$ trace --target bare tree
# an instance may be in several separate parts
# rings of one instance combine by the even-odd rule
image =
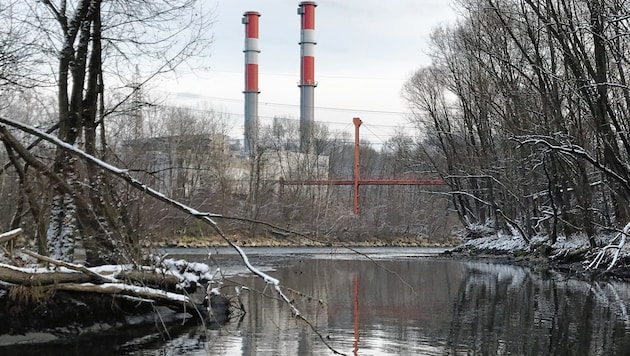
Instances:
[[[231,209],[237,203],[233,197],[236,183],[230,173],[238,163],[229,150],[229,125],[226,116],[213,110],[207,110],[177,107],[154,106],[144,112],[144,122],[148,126],[146,135],[131,137],[121,142],[117,152],[125,167],[135,172],[137,176],[147,183],[157,187],[168,196],[174,197],[201,210],[211,210],[226,214],[233,213]],[[177,232],[182,233],[186,232],[188,218],[167,208],[160,208],[142,200],[135,191],[127,191],[127,198],[137,218],[136,224],[153,227],[152,231],[161,231],[163,235]],[[125,116],[128,123],[130,117]]]
[[[0,28],[0,97],[5,97],[11,91],[28,89],[36,85],[41,83],[41,78],[34,73],[32,69],[42,58],[37,47],[37,38],[34,34],[30,32],[28,26],[17,19],[12,19],[13,14],[21,7],[21,1],[8,0],[0,4],[0,18],[3,18],[3,24]]]
[[[630,152],[626,135],[627,127],[628,94],[626,71],[629,64],[627,56],[621,54],[630,42],[626,29],[628,25],[628,8],[618,1],[603,2],[511,0],[470,0],[459,2],[466,19],[451,28],[437,29],[432,37],[434,61],[431,67],[420,70],[405,86],[405,95],[415,113],[415,122],[427,131],[423,146],[430,154],[434,166],[439,169],[454,189],[453,200],[463,222],[470,225],[490,222],[498,229],[516,231],[527,238],[542,233],[549,235],[554,242],[558,235],[587,234],[593,248],[596,244],[594,237],[598,226],[624,226],[629,218],[627,211],[629,172],[625,162]]]
[[[173,70],[186,61],[205,51],[211,39],[207,35],[210,21],[198,0],[158,1],[47,0],[39,2],[20,2],[4,20],[21,22],[37,36],[42,55],[54,69],[58,117],[58,137],[69,144],[83,146],[86,153],[101,157],[107,145],[103,133],[107,115],[120,105],[116,103],[109,109],[105,107],[104,92],[106,78],[115,86],[124,85],[126,81],[120,80],[129,74],[140,56],[144,58],[143,75],[148,79]],[[71,260],[75,244],[81,240],[88,249],[88,258],[93,261],[100,259],[133,255],[133,251],[126,251],[125,246],[135,246],[136,239],[120,209],[125,209],[124,202],[117,201],[116,193],[99,167],[90,163],[84,164],[76,161],[61,149],[57,149],[51,174],[54,178],[52,186],[53,192],[48,222],[47,245],[52,256],[62,260]],[[16,149],[25,160],[26,151]],[[69,187],[59,187],[61,181],[69,183]],[[48,69],[43,65],[35,68],[44,72]],[[12,140],[9,144],[14,146],[20,143]]]

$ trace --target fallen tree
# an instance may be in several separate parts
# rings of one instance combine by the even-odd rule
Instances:
[[[162,259],[154,264],[140,267],[129,265],[109,265],[88,268],[84,266],[58,261],[23,249],[16,252],[20,261],[27,262],[27,266],[19,267],[0,262],[0,321],[0,332],[5,344],[9,339],[17,343],[46,342],[68,342],[87,333],[97,333],[113,329],[123,329],[140,324],[154,325],[167,334],[172,327],[189,321],[209,327],[221,326],[234,315],[243,315],[239,297],[227,297],[215,288],[206,288],[216,283],[207,265],[199,263],[189,263],[182,260]],[[43,338],[25,338],[23,334],[48,335]],[[47,265],[36,265],[37,260]]]
[[[196,290],[211,282],[213,275],[208,274],[209,267],[202,264],[192,264],[197,268],[186,268],[186,273],[174,270],[172,266],[181,265],[182,261],[163,260],[159,265],[140,267],[119,265],[101,266],[90,268],[80,265],[55,260],[24,249],[17,252],[49,265],[42,267],[33,263],[25,267],[21,267],[0,263],[0,315],[7,315],[7,323],[0,327],[0,332],[9,333],[25,332],[24,324],[33,327],[48,327],[64,325],[70,322],[84,324],[96,321],[95,317],[101,314],[123,318],[129,314],[134,314],[150,312],[159,306],[167,307],[176,312],[181,313],[181,318],[192,318],[204,321],[225,320],[229,317],[230,309],[226,307],[230,302],[227,298],[216,293],[200,299],[193,298],[189,292]],[[39,318],[42,310],[48,310],[56,314],[56,321],[50,321],[40,325],[40,321],[30,319]],[[87,314],[77,318],[75,307],[88,306],[94,304]],[[32,315],[34,310],[38,310],[38,314]],[[217,315],[217,310],[221,310],[221,315]]]

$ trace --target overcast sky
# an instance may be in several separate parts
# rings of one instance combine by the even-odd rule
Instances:
[[[401,87],[414,71],[429,63],[427,52],[428,37],[433,27],[455,21],[456,15],[450,0],[317,0],[315,33],[317,44],[315,48],[315,75],[318,85],[315,89],[315,121],[329,123],[333,130],[352,130],[352,118],[357,116],[363,119],[362,137],[378,144],[388,138],[396,127],[407,125],[406,113],[408,109],[401,97]],[[229,113],[234,123],[234,135],[242,134],[243,110],[244,25],[240,22],[245,11],[260,11],[260,50],[259,64],[260,78],[259,112],[261,124],[269,123],[275,115],[299,119],[299,56],[300,18],[297,14],[299,0],[209,0],[205,2],[214,8],[214,41],[208,63],[211,71],[181,76],[176,83],[160,88],[168,93],[170,99],[186,105],[208,105],[219,111]]]

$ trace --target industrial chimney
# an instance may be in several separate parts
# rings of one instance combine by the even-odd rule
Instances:
[[[258,55],[260,52],[258,41],[259,35],[259,21],[260,13],[253,11],[248,11],[243,14],[242,23],[245,24],[245,47],[244,51],[245,57],[245,88],[243,92],[245,97],[244,112],[244,147],[245,153],[254,156],[257,143],[258,129],[258,95],[260,92],[258,86]]]
[[[301,78],[298,86],[300,87],[300,148],[302,152],[307,153],[313,149],[314,106],[314,89],[316,85],[314,73],[314,50],[316,43],[314,34],[315,26],[315,7],[318,5],[313,1],[302,1],[299,6],[298,13],[301,17],[301,35],[299,44],[301,48]]]

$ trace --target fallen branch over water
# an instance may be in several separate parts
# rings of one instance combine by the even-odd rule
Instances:
[[[70,325],[90,325],[101,320],[108,321],[117,320],[124,321],[129,315],[155,314],[158,306],[165,307],[179,314],[179,318],[192,318],[205,321],[227,320],[231,312],[230,301],[222,295],[207,296],[206,301],[193,299],[187,292],[186,287],[198,289],[208,280],[209,267],[203,264],[180,261],[165,260],[153,266],[142,266],[138,268],[120,265],[103,266],[88,268],[84,266],[60,261],[26,250],[20,250],[23,254],[44,262],[54,267],[19,267],[0,263],[0,320],[7,320],[0,327],[0,334],[10,334],[45,328],[52,328]],[[185,273],[175,268],[184,268]]]
[[[152,188],[131,176],[128,170],[122,169],[109,164],[61,140],[54,136],[22,123],[0,117],[0,123],[8,125],[47,141],[84,160],[91,162],[110,174],[117,177],[129,185],[160,201],[205,223],[213,229],[237,252],[246,268],[255,275],[261,278],[274,289],[277,294],[290,308],[295,317],[304,321],[319,337],[322,342],[335,354],[341,354],[329,344],[306,318],[300,314],[300,312],[293,302],[285,294],[281,289],[279,280],[262,271],[251,264],[248,257],[243,250],[224,233],[216,223],[215,218],[222,218],[222,215],[202,212],[171,198]],[[7,130],[3,130],[5,136],[10,137],[11,136]],[[66,182],[62,181],[58,184],[62,185]],[[1,125],[0,129],[4,129]]]
[[[88,293],[108,294],[117,297],[121,297],[130,296],[139,298],[137,301],[173,307],[179,310],[186,310],[193,311],[197,309],[198,305],[194,304],[190,297],[182,294],[169,292],[159,289],[154,288],[137,286],[123,283],[112,283],[98,284],[84,283],[80,284],[76,283],[64,283],[50,287],[56,290],[70,291]]]
[[[47,262],[57,266],[64,267],[75,271],[80,272],[98,281],[103,282],[118,282],[115,278],[108,277],[97,273],[81,265],[69,263],[53,259],[49,257],[41,255],[23,248],[21,252],[27,255],[35,258],[41,261]]]

